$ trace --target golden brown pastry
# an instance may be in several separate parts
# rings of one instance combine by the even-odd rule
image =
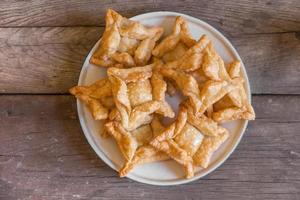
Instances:
[[[223,107],[223,111],[219,111],[213,114],[215,120],[221,122],[238,119],[245,119],[250,120],[255,118],[255,115],[253,109],[248,100],[243,84],[244,80],[242,78],[240,74],[240,61],[234,61],[230,64],[228,68],[228,73],[223,60],[221,57],[220,57],[211,43],[210,42],[206,48],[205,48],[204,52],[204,57],[202,67],[204,74],[212,80],[220,80],[230,82],[235,82],[232,80],[241,80],[239,81],[235,81],[237,87],[225,96],[229,96],[222,99],[217,103],[216,107]],[[224,106],[226,103],[228,106]]]
[[[107,133],[113,136],[117,143],[121,152],[125,159],[126,160],[131,160],[134,155],[137,148],[138,147],[138,143],[135,137],[129,132],[125,130],[119,122],[109,122],[105,124],[105,126]]]
[[[201,115],[212,105],[223,97],[228,93],[237,87],[236,83],[238,82],[237,78],[230,82],[224,81],[216,81],[210,80],[205,82],[202,87],[200,91],[197,81],[193,76],[182,71],[166,68],[161,68],[161,74],[165,77],[171,79],[175,81],[178,87],[184,96],[188,97],[195,114]]]
[[[162,68],[160,71],[162,75],[166,78],[173,80],[176,84],[176,85],[182,93],[185,96],[189,98],[190,103],[194,109],[195,112],[197,112],[199,108],[200,108],[202,103],[200,99],[200,92],[197,81],[196,80],[193,76],[184,72],[175,70],[173,69],[166,68]]]
[[[197,115],[201,115],[211,106],[226,95],[227,94],[233,90],[237,88],[237,84],[240,80],[238,79],[236,79],[231,82],[223,81],[216,81],[210,80],[206,82],[203,86],[201,90],[200,98],[202,103],[200,107],[197,111],[196,113]]]
[[[220,63],[217,68],[217,70],[207,70],[210,71],[215,71],[214,75],[211,75],[210,78],[217,80],[225,80],[227,83],[231,83],[235,85],[235,89],[231,90],[228,94],[218,101],[214,106],[216,108],[216,112],[212,113],[212,118],[216,121],[221,123],[234,120],[242,119],[251,120],[255,120],[255,114],[253,109],[248,99],[244,86],[244,80],[240,74],[240,62],[236,61],[232,62],[229,66],[228,73],[222,60],[219,56],[215,56],[214,61],[211,62]],[[213,68],[214,67],[209,67],[206,69]],[[210,51],[215,52],[215,49]],[[210,47],[212,50],[213,48],[211,45]],[[206,74],[207,76],[207,71],[204,71]]]
[[[191,72],[201,68],[203,60],[203,51],[209,43],[210,42],[206,35],[203,35],[193,46],[186,51],[185,51],[183,55],[177,57],[177,59],[173,61],[167,62],[165,65],[166,68],[171,68],[184,71],[187,72]]]
[[[142,125],[151,123],[152,118],[152,113],[157,112],[166,116],[172,117],[174,114],[171,108],[167,103],[164,98],[164,94],[166,90],[165,82],[160,77],[158,74],[153,76],[153,68],[160,63],[154,63],[143,67],[136,67],[127,69],[109,68],[107,74],[108,72],[109,79],[112,85],[112,89],[115,105],[119,112],[121,118],[121,122],[123,126],[126,130],[131,131],[137,128]]]
[[[199,166],[203,168],[207,168],[209,164],[210,159],[214,152],[226,141],[229,136],[228,132],[226,131],[227,132],[223,132],[216,136],[205,136],[199,148],[195,153],[193,156],[194,165],[197,166]]]
[[[175,122],[165,129],[161,134],[157,136],[152,140],[150,144],[158,150],[165,153],[177,162],[183,165],[186,174],[186,178],[192,178],[194,175],[194,166],[206,167],[210,157],[215,150],[220,146],[217,144],[221,144],[227,139],[228,135],[228,131],[224,128],[219,126],[212,120],[204,116],[200,117],[195,116],[191,110],[182,105],[179,112],[178,117]],[[209,140],[217,141],[215,145],[211,145],[208,147],[207,142],[203,143],[203,141],[208,140],[207,138],[212,138]],[[200,162],[204,160],[207,162]]]
[[[163,33],[163,29],[160,27],[147,27],[143,25],[138,22],[130,20],[122,16],[116,12],[108,8],[106,15],[106,25],[105,30],[101,39],[99,46],[90,59],[90,63],[100,66],[105,67],[115,66],[122,67],[131,67],[135,66],[146,65],[150,59],[152,50],[157,42],[160,38]]]
[[[175,23],[171,34],[165,38],[153,49],[152,54],[157,57],[162,59],[165,62],[170,62],[176,60],[184,54],[189,48],[193,46],[196,42],[189,33],[188,26],[183,18],[184,17],[177,16],[179,17],[176,17]]]
[[[216,51],[213,46],[211,42],[210,41],[205,49],[204,48],[203,55],[204,53],[203,58],[202,69],[205,75],[212,80],[220,81],[221,80],[229,80],[229,76],[225,67],[224,61],[223,60]]]
[[[175,115],[175,114],[170,105],[166,102],[165,97],[165,95],[167,91],[167,84],[163,78],[163,77],[159,72],[161,69],[161,63],[157,64],[154,70],[150,82],[151,80],[152,90],[152,95],[153,99],[160,102],[160,108],[155,112],[165,117],[173,118]]]
[[[84,102],[87,105],[91,112],[93,117],[96,121],[97,120],[107,119],[109,110],[113,108],[115,106],[111,102],[112,97],[112,93],[110,81],[106,78],[105,79],[101,79],[97,81],[89,86],[77,86],[73,87],[69,90],[71,94],[72,94],[77,98]]]
[[[210,118],[205,116],[205,115],[198,116],[193,113],[193,110],[186,100],[181,104],[183,105],[187,108],[188,116],[188,122],[202,132],[204,135],[209,136],[216,136],[224,132],[226,132],[226,129],[218,125],[215,121]]]
[[[149,144],[149,140],[147,140],[147,142],[142,144],[136,151],[135,154],[131,160],[128,160],[120,171],[120,176],[123,177],[127,175],[135,166],[147,163],[160,161],[164,160],[169,159],[168,155],[160,151],[159,151],[150,145]],[[151,140],[158,135],[165,129],[160,122],[159,117],[156,115],[151,123],[151,126],[152,136]],[[143,136],[146,132],[144,130],[144,134],[142,133]]]

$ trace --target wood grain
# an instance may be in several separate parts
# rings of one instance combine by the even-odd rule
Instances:
[[[66,93],[70,87],[77,83],[82,64],[90,49],[102,34],[103,28],[93,27],[44,27],[42,28],[0,28],[0,90],[1,94],[10,93]],[[281,33],[279,34],[269,34],[247,35],[234,36],[229,38],[237,49],[241,56],[245,64],[250,80],[253,94],[300,94],[300,71],[298,66],[300,66],[300,39],[299,34],[291,33]]]
[[[1,140],[0,151],[0,199],[129,199],[228,199],[232,200],[239,199],[282,199],[297,200],[300,196],[300,137],[299,133],[300,125],[300,96],[292,96],[264,95],[254,96],[253,101],[254,107],[257,113],[257,120],[250,123],[245,135],[236,150],[226,162],[214,172],[200,180],[185,185],[170,187],[151,186],[135,182],[125,178],[120,179],[115,172],[103,163],[96,155],[86,141],[81,131],[76,112],[75,98],[67,95],[1,95],[0,100],[0,136]]]
[[[146,0],[142,1],[134,0],[128,0],[124,1],[120,0],[115,1],[105,0],[88,0],[84,1],[76,0],[71,1],[57,0],[48,1],[44,0],[14,1],[0,1],[0,27],[33,26],[103,26],[106,9],[113,8],[128,17],[148,12],[157,11],[172,11],[185,13],[201,19],[211,24],[228,35],[250,33],[259,33],[282,32],[300,31],[300,2],[297,0],[281,1],[259,0],[244,0],[222,1],[214,0],[210,1],[202,0],[188,0],[184,1],[164,0]]]
[[[98,39],[102,32],[103,28],[87,28],[83,27],[73,28],[63,28],[58,27],[54,28],[10,28],[0,29],[0,39],[1,43],[0,52],[0,73],[1,79],[0,87],[2,93],[66,93],[70,87],[77,83],[82,64],[87,54]]]
[[[234,0],[230,1],[180,0],[87,0],[83,1],[45,0],[1,0],[0,5],[0,165],[0,199],[7,200],[24,199],[28,200],[75,199],[128,199],[132,200],[143,199],[205,199],[209,200],[222,199],[226,200],[281,199],[300,200],[300,67],[300,0],[281,1],[261,0]],[[105,12],[107,8],[113,8],[128,17],[152,11],[172,11],[184,13],[206,21],[222,32],[236,47],[245,64],[251,84],[252,93],[256,94],[252,99],[257,115],[256,121],[250,123],[241,143],[227,161],[218,169],[202,179],[189,184],[170,187],[151,186],[135,182],[126,178],[119,178],[117,173],[100,160],[87,142],[81,130],[77,115],[75,100],[72,96],[65,95],[71,86],[76,85],[83,61],[91,48],[100,37],[103,30]]]

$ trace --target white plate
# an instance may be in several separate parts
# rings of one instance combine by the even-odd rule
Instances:
[[[213,171],[225,161],[237,146],[244,132],[248,122],[244,120],[234,121],[223,125],[231,131],[230,137],[214,155],[208,168],[204,169],[197,169],[195,172],[195,176],[191,179],[185,179],[183,171],[180,165],[171,160],[147,164],[136,167],[127,177],[139,182],[155,185],[174,185],[186,183],[193,181],[202,177]],[[165,34],[169,33],[174,23],[175,16],[183,16],[188,23],[192,36],[197,39],[203,34],[207,35],[213,43],[218,52],[227,63],[236,59],[241,61],[241,59],[237,52],[230,42],[218,31],[208,24],[200,20],[190,16],[173,12],[153,12],[136,16],[130,19],[137,20],[146,25],[159,25],[165,28]],[[124,161],[116,144],[112,139],[105,139],[101,138],[99,133],[102,131],[102,123],[94,120],[86,107],[81,102],[77,100],[78,114],[83,131],[89,143],[100,158],[108,165],[115,170],[120,169]],[[89,63],[89,60],[99,43],[98,41],[88,55],[83,65],[79,80],[78,85],[87,85],[92,83],[98,79],[106,76],[106,70]],[[249,98],[250,100],[250,90],[247,75],[243,63],[242,64],[242,72],[245,79],[245,87],[248,93]]]

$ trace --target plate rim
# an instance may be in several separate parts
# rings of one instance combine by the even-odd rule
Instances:
[[[160,17],[170,17],[181,16],[188,20],[194,23],[203,25],[206,28],[213,33],[228,45],[230,49],[236,58],[241,62],[242,66],[243,73],[245,81],[246,90],[249,91],[247,95],[251,104],[251,90],[249,81],[246,69],[244,64],[240,56],[235,48],[231,43],[222,33],[212,26],[206,22],[202,20],[186,14],[176,12],[166,11],[156,11],[154,12],[149,12],[134,16],[128,19],[137,20],[142,20],[143,18]],[[224,155],[217,161],[215,165],[205,172],[201,174],[197,175],[190,179],[182,179],[166,181],[161,182],[143,178],[136,176],[131,173],[129,173],[126,177],[138,182],[151,185],[164,186],[168,186],[184,184],[200,179],[214,171],[224,163],[235,150],[245,133],[245,131],[248,125],[248,120],[243,120],[244,122],[241,128],[241,133],[237,137],[235,142],[229,150],[225,151]],[[81,127],[84,134],[88,142],[95,152],[97,156],[101,158],[103,162],[116,171],[118,171],[115,165],[105,154],[102,150],[97,144],[92,136],[85,122],[83,109],[83,105],[77,98],[77,112]],[[87,70],[86,64],[89,63],[89,59],[91,55],[96,49],[100,41],[100,38],[88,53],[83,63],[78,81],[78,85],[82,85],[83,80]]]

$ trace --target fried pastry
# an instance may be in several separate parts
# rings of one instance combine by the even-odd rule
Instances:
[[[89,86],[77,86],[73,87],[69,90],[71,94],[72,94],[77,98],[84,102],[88,107],[92,115],[95,120],[99,120],[106,119],[108,116],[109,110],[114,107],[114,104],[110,103],[113,102],[108,100],[112,98],[112,93],[110,81],[106,78],[97,81]]]
[[[234,107],[235,106],[232,101],[230,97],[227,95],[226,95],[214,104],[213,105],[213,112],[219,111],[226,108],[230,107]]]
[[[148,163],[161,161],[169,159],[169,157],[168,155],[164,153],[159,151],[153,147],[149,145],[147,145],[145,146],[139,147],[136,151],[134,156],[132,160],[131,161],[127,161],[126,163],[120,171],[119,173],[120,177],[123,177],[127,175],[132,169],[138,165],[144,164]]]
[[[218,145],[210,145],[213,147],[200,147],[203,145],[203,141],[207,140],[206,137],[210,138],[214,141],[215,139],[221,143],[226,140],[219,139],[221,134],[223,139],[225,138],[224,133],[228,138],[228,131],[224,128],[219,126],[212,120],[204,116],[198,117],[193,114],[193,112],[189,111],[185,106],[181,105],[178,117],[174,123],[167,128],[159,135],[152,140],[150,144],[158,150],[165,153],[177,162],[182,165],[183,165],[187,178],[192,178],[194,175],[194,166],[198,166],[207,167],[207,165],[202,165],[201,160],[209,161],[210,155],[217,149]]]
[[[131,131],[137,128],[142,125],[151,123],[152,118],[152,114],[155,112],[168,116],[172,117],[174,114],[171,108],[164,99],[164,95],[166,88],[164,81],[157,74],[152,78],[153,72],[153,68],[160,63],[154,63],[143,67],[136,67],[127,69],[109,68],[107,72],[112,85],[112,89],[115,105],[119,112],[121,120],[122,125],[126,130]],[[151,85],[151,81],[154,85]]]
[[[202,65],[202,69],[205,75],[211,79],[212,80],[220,80],[231,81],[231,79],[235,78],[240,77],[240,63],[239,61],[235,61],[231,63],[227,72],[223,59],[219,56],[212,44],[213,43],[209,43],[205,49],[204,52],[204,60]],[[233,91],[231,91],[228,95],[231,99],[234,105],[238,107],[242,107],[242,98],[237,89]]]
[[[205,116],[205,115],[198,116],[193,113],[193,109],[191,107],[187,102],[188,101],[185,101],[181,103],[187,108],[188,116],[188,122],[202,132],[204,135],[209,136],[216,136],[227,131],[226,129],[221,126],[218,125],[215,121],[210,118]]]
[[[207,36],[205,35],[203,35],[193,46],[186,51],[185,51],[183,55],[179,56],[177,56],[177,59],[173,61],[167,62],[165,65],[166,68],[171,68],[184,71],[187,72],[191,72],[201,68],[202,64],[203,56],[203,51],[209,43],[210,42]]]
[[[213,43],[209,43],[205,49],[204,52],[204,57],[202,67],[202,69],[204,73],[209,79],[219,81],[231,81],[231,78],[235,78],[239,76],[231,77],[230,77],[225,66],[225,64],[223,60],[216,51],[212,44]],[[229,97],[236,106],[240,107],[241,105],[241,98],[237,92],[236,90],[232,91],[228,94]],[[230,73],[236,73],[234,74],[235,76],[238,72],[239,74],[239,67],[235,67],[232,69],[234,69],[238,70],[238,71],[232,72]],[[233,64],[237,66],[241,63],[236,61],[231,64]]]
[[[223,81],[214,81],[210,80],[206,82],[201,90],[201,92],[200,97],[202,102],[201,106],[197,111],[196,115],[201,115],[211,106],[226,95],[227,94],[238,87],[237,84],[240,80],[239,78],[235,79],[231,82]]]
[[[176,115],[175,114],[170,105],[166,102],[165,97],[165,95],[167,91],[167,84],[164,80],[162,75],[159,73],[160,67],[156,67],[151,78],[152,92],[153,99],[160,102],[160,108],[155,112],[161,115],[167,117],[172,118]]]
[[[150,145],[148,140],[147,143],[145,143],[136,150],[135,154],[132,159],[127,161],[119,173],[121,177],[123,177],[127,175],[135,166],[147,163],[165,160],[170,158],[169,157],[169,156],[163,152],[159,151]],[[161,133],[165,129],[160,122],[159,117],[156,115],[151,123],[151,127],[152,133],[153,138],[150,139],[152,139]]]
[[[107,133],[114,137],[115,141],[116,141],[121,152],[125,159],[126,160],[131,160],[134,155],[136,150],[138,147],[138,143],[135,137],[129,132],[125,130],[119,122],[112,121],[105,124],[105,126]]]
[[[177,120],[172,124],[164,131],[159,135],[152,140],[150,144],[158,150],[163,152],[165,153],[177,162],[182,165],[183,165],[186,176],[186,178],[190,178],[194,176],[194,172],[193,161],[191,155],[186,151],[179,146],[174,140],[177,135],[180,134],[183,129],[187,131],[188,127],[186,129],[185,127],[187,120],[187,113],[183,106],[179,112]],[[199,141],[199,140],[200,139],[196,140],[197,144],[194,145],[198,145]],[[197,137],[196,134],[195,137]]]
[[[217,111],[212,114],[212,118],[216,121],[221,123],[234,120],[243,119],[250,120],[254,120],[255,118],[255,114],[253,108],[250,103],[247,96],[243,83],[244,81],[240,74],[240,63],[236,61],[235,61],[230,65],[229,70],[229,76],[231,80],[240,80],[236,82],[237,87],[233,90],[226,96],[228,96],[227,100],[225,99],[220,100],[220,101],[217,105],[223,104],[223,105],[223,108]],[[231,104],[228,103],[230,99]],[[225,104],[228,104],[226,108]]]
[[[175,81],[178,87],[184,96],[188,97],[191,105],[193,107],[194,113],[198,115],[202,115],[208,108],[223,97],[228,93],[237,87],[235,83],[239,80],[234,80],[230,82],[224,81],[216,81],[210,80],[205,82],[200,92],[200,90],[197,81],[193,76],[182,71],[171,69],[166,68],[162,68],[161,71],[162,75],[166,77]]]
[[[191,75],[195,78],[197,82],[200,89],[202,88],[206,81],[210,80],[209,79],[204,73],[202,69],[200,68],[194,71],[189,73]]]
[[[215,112],[212,114],[212,118],[216,121],[222,123],[229,121],[241,119],[250,120],[254,120],[255,118],[255,113],[253,108],[249,102],[244,87],[242,83],[240,83],[238,88],[239,92],[242,96],[242,106],[240,107],[234,106],[225,108]]]
[[[147,64],[151,57],[151,53],[156,43],[160,38],[163,33],[163,29],[160,27],[147,27],[138,22],[130,20],[122,16],[116,12],[108,8],[106,15],[106,26],[98,48],[97,48],[90,59],[90,63],[100,66],[105,67],[117,66],[120,67],[130,67],[143,65]]]
[[[196,42],[192,37],[190,33],[189,34],[188,26],[183,18],[184,17],[179,16],[177,17],[176,18],[175,23],[171,34],[165,38],[153,49],[152,54],[157,57],[162,59],[164,62],[168,62],[176,60],[179,57],[183,56],[186,51],[196,43]]]
[[[199,108],[200,108],[202,103],[200,99],[200,92],[197,81],[196,80],[193,76],[184,72],[175,70],[174,69],[162,68],[160,71],[163,76],[174,81],[179,89],[182,93],[185,96],[189,98],[190,103],[192,106],[194,110],[194,112],[197,112]]]
[[[229,135],[228,131],[226,131],[214,136],[205,136],[199,148],[195,153],[193,156],[194,165],[197,166],[199,166],[203,168],[207,168],[209,164],[210,159],[214,152],[228,139]]]
[[[211,42],[210,41],[205,49],[204,48],[203,54],[203,58],[202,69],[205,75],[212,80],[220,81],[223,80],[229,80],[230,78],[225,67],[224,61],[223,60],[216,51]]]

